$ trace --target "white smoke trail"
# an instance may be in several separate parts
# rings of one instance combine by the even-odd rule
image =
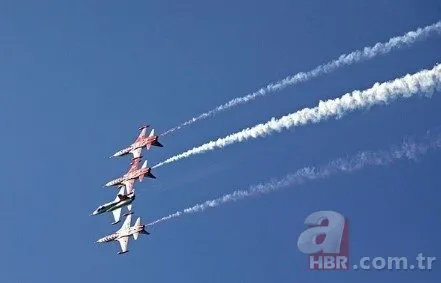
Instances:
[[[318,106],[311,108],[305,108],[294,113],[289,114],[278,119],[273,118],[268,122],[251,127],[222,138],[207,143],[172,157],[154,166],[154,168],[191,156],[227,146],[235,143],[266,136],[274,132],[279,132],[283,130],[312,123],[317,123],[323,120],[333,117],[339,118],[350,112],[360,109],[365,109],[378,104],[386,104],[400,98],[408,98],[417,93],[423,93],[429,97],[436,90],[441,90],[441,65],[439,64],[430,70],[423,70],[412,75],[408,75],[385,83],[376,83],[369,89],[361,91],[357,90],[346,94],[339,98],[319,102]]]
[[[191,119],[163,133],[162,135],[169,134],[184,127],[192,124],[198,121],[215,115],[220,112],[248,102],[260,97],[282,90],[287,87],[303,82],[307,81],[318,76],[329,73],[339,68],[357,63],[366,60],[371,59],[379,55],[383,55],[400,48],[411,45],[419,41],[423,40],[432,35],[441,33],[441,21],[431,25],[408,32],[401,36],[394,37],[385,42],[381,42],[377,43],[373,46],[366,47],[360,50],[354,51],[348,54],[343,54],[336,59],[327,63],[318,66],[310,71],[298,73],[287,77],[275,83],[272,83],[254,92],[242,97],[235,98],[222,105]]]
[[[367,166],[374,166],[387,165],[395,161],[406,159],[414,159],[425,154],[430,150],[435,150],[441,148],[441,135],[438,129],[435,134],[428,134],[422,141],[418,142],[411,140],[406,140],[399,146],[392,146],[389,150],[383,151],[363,151],[350,158],[341,158],[334,160],[323,166],[319,167],[305,167],[292,174],[288,174],[284,178],[277,180],[273,180],[253,186],[246,190],[238,190],[218,198],[201,203],[153,221],[149,225],[154,225],[171,219],[190,214],[202,212],[209,208],[213,208],[227,203],[234,202],[249,197],[270,193],[279,189],[294,185],[297,185],[309,180],[321,179],[326,178],[339,173],[348,173],[360,170]]]

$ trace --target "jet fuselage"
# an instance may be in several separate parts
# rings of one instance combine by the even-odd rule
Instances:
[[[145,225],[138,225],[131,227],[127,230],[123,231],[119,231],[104,237],[96,241],[99,243],[109,242],[117,240],[124,237],[129,237],[135,234],[136,233],[145,233]]]
[[[141,148],[150,147],[156,145],[160,145],[158,141],[158,136],[154,135],[156,136],[149,136],[141,139],[135,142],[128,147],[121,150],[117,152],[112,156],[116,157],[123,156],[128,154],[137,149]]]
[[[122,182],[139,178],[140,176],[144,176],[149,174],[151,170],[151,168],[147,167],[145,168],[141,168],[123,175],[122,177],[115,179],[107,183],[106,186],[115,186],[120,185],[123,183]]]
[[[96,215],[104,213],[113,211],[117,209],[131,204],[135,199],[135,195],[136,194],[132,193],[129,195],[125,196],[126,198],[118,200],[115,200],[102,205],[95,210],[92,214],[92,215]]]

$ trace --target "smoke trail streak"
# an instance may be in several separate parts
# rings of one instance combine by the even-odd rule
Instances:
[[[236,143],[269,135],[275,132],[281,132],[282,130],[304,125],[311,123],[317,123],[332,117],[339,118],[355,110],[368,109],[372,106],[380,104],[387,104],[400,98],[409,98],[418,93],[422,93],[429,97],[436,90],[441,90],[441,65],[439,64],[430,70],[423,70],[415,74],[406,76],[384,83],[376,83],[369,89],[361,91],[357,90],[342,96],[342,97],[319,102],[318,106],[311,108],[305,108],[277,119],[273,118],[268,122],[251,127],[222,138],[204,144],[172,157],[154,166],[154,168],[189,157],[193,155],[199,154]]]
[[[429,150],[435,150],[441,148],[441,135],[439,130],[432,134],[429,131],[422,141],[418,142],[410,139],[406,140],[399,146],[393,146],[385,151],[363,151],[350,158],[338,158],[321,167],[306,167],[301,169],[278,180],[274,180],[249,187],[247,190],[238,190],[218,198],[201,203],[153,221],[149,225],[154,225],[175,218],[190,214],[199,213],[204,211],[209,208],[214,208],[224,204],[237,201],[248,197],[271,193],[275,191],[289,186],[298,185],[310,180],[323,179],[339,173],[349,173],[360,170],[368,166],[376,166],[387,165],[399,160],[407,159],[414,160],[419,157],[426,154]]]
[[[339,68],[357,63],[362,61],[371,59],[379,55],[383,55],[400,48],[411,45],[417,42],[425,39],[433,34],[441,34],[441,21],[431,25],[408,32],[401,36],[394,37],[385,42],[381,42],[377,43],[373,46],[366,47],[360,50],[354,51],[348,54],[343,54],[336,59],[327,63],[320,65],[309,71],[305,72],[301,72],[265,86],[254,92],[242,97],[235,98],[222,105],[191,119],[161,134],[166,135],[198,121],[215,115],[223,111],[251,101],[263,96],[282,90],[287,87],[303,82],[307,81],[318,76],[332,72]]]

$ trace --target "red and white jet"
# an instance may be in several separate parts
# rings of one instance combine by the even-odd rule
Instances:
[[[147,166],[147,161],[144,161],[144,162],[141,168],[137,168],[141,160],[141,156],[137,158],[133,158],[131,164],[131,166],[128,172],[122,176],[107,183],[105,186],[109,187],[110,186],[126,186],[127,190],[128,193],[132,191],[133,187],[133,180],[138,179],[141,183],[143,179],[146,176],[150,178],[156,178],[151,172],[151,168]]]
[[[141,224],[141,219],[138,217],[134,225],[135,226],[131,226],[131,215],[128,215],[120,229],[114,233],[97,240],[97,243],[105,243],[113,241],[119,241],[121,249],[117,254],[123,254],[128,252],[128,242],[131,235],[136,241],[140,234],[144,234],[149,235],[150,233],[145,230],[146,226],[147,225]]]
[[[158,140],[158,136],[157,135],[156,136],[153,128],[149,135],[150,136],[146,136],[146,131],[149,126],[150,128],[150,125],[146,125],[139,128],[141,131],[135,142],[130,145],[130,146],[119,151],[114,154],[113,157],[117,157],[126,155],[130,153],[133,155],[133,158],[137,158],[141,156],[141,152],[143,148],[147,148],[148,151],[152,146],[164,147],[163,146]]]

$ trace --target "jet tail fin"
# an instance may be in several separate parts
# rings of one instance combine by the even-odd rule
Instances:
[[[141,168],[139,169],[143,169],[147,168],[148,164],[147,166],[147,160],[145,161],[144,162]],[[145,175],[143,174],[144,175],[140,175],[138,178],[138,179],[141,183]]]
[[[145,161],[144,162],[141,168],[143,168],[141,169],[147,168],[148,163],[147,160]]]
[[[155,135],[155,131],[153,128],[149,135],[149,137],[151,137]]]
[[[152,178],[156,179],[156,177],[150,172],[150,168],[147,173],[144,175],[140,175],[138,179],[139,179],[140,182],[142,182],[143,178],[146,176],[150,178]],[[147,161],[148,160],[146,160],[143,165],[142,168],[143,169],[148,168]]]

